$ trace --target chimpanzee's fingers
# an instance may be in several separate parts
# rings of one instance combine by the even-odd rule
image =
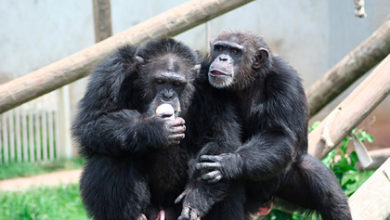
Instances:
[[[169,124],[172,126],[181,126],[185,124],[185,120],[183,118],[179,117],[178,117],[174,119],[169,121]]]
[[[199,159],[201,161],[211,161],[216,162],[220,161],[222,157],[217,155],[201,155]]]
[[[143,214],[142,214],[136,219],[139,220],[147,220],[146,216]]]
[[[183,192],[175,199],[174,203],[176,204],[181,202],[184,198],[186,194],[186,191]]]
[[[193,208],[190,213],[190,220],[198,220],[199,217],[197,213]]]
[[[216,169],[221,168],[221,164],[218,162],[200,162],[196,164],[196,168],[197,170],[206,169]]]
[[[184,125],[180,126],[175,126],[170,128],[170,131],[173,133],[184,133],[186,130],[186,126]]]
[[[212,171],[207,173],[203,175],[202,176],[202,180],[206,181],[210,183],[215,183],[222,179],[222,175],[220,171],[216,170],[214,171]]]
[[[169,139],[175,142],[183,140],[185,138],[185,134],[183,133],[179,133],[177,134],[173,134],[169,135]]]
[[[179,220],[189,220],[190,216],[190,208],[185,206],[184,206],[182,210],[181,214],[178,219]]]

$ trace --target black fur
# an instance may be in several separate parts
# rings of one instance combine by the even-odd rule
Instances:
[[[235,193],[229,190],[241,191],[245,188],[244,205],[246,214],[257,211],[260,206],[270,201],[277,196],[306,208],[315,210],[322,215],[323,219],[351,219],[347,199],[332,172],[328,169],[318,160],[307,153],[307,135],[308,113],[304,90],[297,72],[279,57],[272,55],[268,47],[260,37],[246,33],[234,32],[221,34],[215,41],[218,46],[211,53],[210,69],[201,74],[208,75],[211,83],[223,91],[232,92],[236,98],[235,104],[238,110],[239,119],[242,124],[242,145],[232,152],[214,156],[201,157],[196,165],[203,174],[204,179],[215,182],[222,176],[221,186],[217,187],[211,183],[207,183],[197,180],[196,176],[192,178],[192,183],[187,189],[181,219],[195,219],[188,216],[202,216],[216,203],[216,207],[212,209],[218,208],[218,202]],[[241,212],[243,208],[236,204],[237,213]],[[243,46],[235,48],[237,44]],[[233,51],[232,48],[240,51]]]
[[[80,104],[80,110],[73,124],[73,133],[80,145],[80,152],[87,160],[80,182],[81,197],[89,215],[96,219],[136,220],[145,214],[149,220],[154,220],[160,210],[165,210],[167,220],[176,219],[182,207],[174,204],[175,198],[183,191],[188,179],[188,173],[194,168],[187,163],[194,160],[200,149],[212,146],[227,148],[223,152],[232,152],[239,144],[239,128],[230,99],[230,95],[216,90],[209,85],[206,78],[196,76],[197,58],[193,51],[184,45],[171,39],[151,41],[139,48],[128,46],[123,47],[95,68],[91,76],[87,91]],[[169,139],[172,132],[168,128],[172,120],[159,118],[154,113],[155,107],[165,101],[171,103],[177,111],[176,117],[183,118],[186,126],[185,137],[183,140],[180,132],[172,134],[177,138]],[[150,79],[171,71],[175,72],[181,77],[185,77],[186,83],[177,88],[170,83],[156,84]],[[166,100],[166,93],[173,94],[177,101]],[[226,204],[232,201],[226,199]],[[185,128],[181,123],[180,129]]]

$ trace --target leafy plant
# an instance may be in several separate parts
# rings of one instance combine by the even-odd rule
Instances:
[[[324,164],[334,172],[343,190],[347,196],[351,196],[357,189],[373,172],[368,172],[362,175],[357,175],[364,173],[359,171],[354,167],[359,160],[357,155],[355,151],[348,152],[349,145],[352,140],[353,142],[353,137],[347,137],[343,139],[342,144],[337,148],[331,151],[322,161]],[[359,130],[354,129],[352,132],[361,142],[373,142],[374,138],[364,130],[361,129]]]

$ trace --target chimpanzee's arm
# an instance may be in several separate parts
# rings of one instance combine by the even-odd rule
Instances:
[[[87,121],[83,123],[78,123],[74,130],[75,135],[78,137],[82,147],[82,153],[90,154],[95,153],[120,155],[124,151],[136,153],[141,153],[147,151],[152,147],[161,146],[166,143],[166,137],[163,119],[153,118],[144,118],[141,114],[134,110],[125,110],[114,112],[100,116],[94,120]]]
[[[131,97],[141,98],[142,92],[137,86],[137,67],[141,61],[135,57],[135,47],[128,46],[121,49],[96,68],[91,76],[86,93],[80,104],[80,111],[74,122],[73,129],[74,136],[79,139],[81,146],[81,153],[87,156],[95,153],[120,155],[124,150],[130,152],[142,152],[147,150],[151,147],[156,147],[167,144],[171,141],[176,139],[174,135],[172,138],[168,137],[175,134],[176,125],[185,123],[182,119],[172,120],[168,123],[167,121],[157,117],[146,116],[134,109],[129,109],[137,104],[142,106],[142,100],[132,100]],[[129,94],[131,95],[130,99],[122,98]]]

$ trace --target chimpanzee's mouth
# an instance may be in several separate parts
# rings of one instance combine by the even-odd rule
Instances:
[[[215,76],[219,77],[220,76],[230,77],[233,75],[225,72],[224,72],[216,70],[211,70],[210,73],[211,76]]]

